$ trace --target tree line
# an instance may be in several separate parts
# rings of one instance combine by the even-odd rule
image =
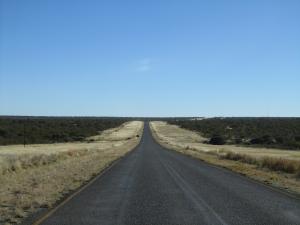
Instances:
[[[90,136],[98,134],[99,131],[119,126],[129,119],[123,118],[113,118],[91,117],[24,117],[2,116],[0,118],[0,145],[21,144],[28,144],[49,143],[64,142],[81,141]]]
[[[208,144],[231,144],[246,145],[268,147],[275,148],[296,149],[300,149],[300,118],[207,118],[209,119],[195,120],[185,119],[179,120],[177,119],[169,120],[169,123],[177,125],[183,128],[196,131],[205,137],[209,138]]]

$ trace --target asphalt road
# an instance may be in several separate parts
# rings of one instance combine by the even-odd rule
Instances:
[[[270,188],[227,170],[215,167],[170,150],[165,149],[155,142],[151,135],[148,125],[146,124],[143,137],[139,146],[131,153],[116,164],[105,174],[91,185],[60,208],[41,224],[48,225],[60,225],[95,224],[116,225],[120,224],[141,225],[145,224],[149,225],[176,224],[186,225],[191,224],[244,224],[281,224],[285,225],[300,224],[300,201]]]

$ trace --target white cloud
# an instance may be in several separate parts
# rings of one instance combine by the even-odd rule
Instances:
[[[137,62],[136,71],[139,72],[146,72],[150,70],[151,70],[151,60],[149,58],[145,58],[143,59],[142,59],[138,61]]]

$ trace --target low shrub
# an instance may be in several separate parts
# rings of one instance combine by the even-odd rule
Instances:
[[[209,141],[209,144],[218,145],[224,145],[226,143],[225,138],[219,135],[214,135],[214,137],[213,135]]]
[[[36,117],[0,116],[0,145],[19,144],[30,144],[53,143],[65,142],[82,141],[87,137],[99,134],[100,131],[116,127],[129,120],[128,119],[122,118],[89,117]]]
[[[263,144],[267,145],[274,144],[276,143],[276,139],[269,135],[264,135],[264,136],[256,138],[251,139],[250,142],[252,144]]]
[[[300,118],[259,118],[243,117],[227,118],[222,117],[218,118],[208,118],[200,120],[192,120],[189,118],[182,118],[170,119],[168,123],[180,126],[180,127],[198,132],[203,136],[210,139],[214,134],[218,134],[226,138],[226,142],[230,142],[236,144],[261,146],[271,148],[278,148],[300,150]]]

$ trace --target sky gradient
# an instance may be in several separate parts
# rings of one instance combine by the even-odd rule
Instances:
[[[191,1],[165,0],[142,1],[134,0],[121,1],[71,0],[29,0],[25,1],[9,0],[0,0],[0,115],[94,116],[300,116],[300,0],[255,0],[249,1],[233,0]]]

